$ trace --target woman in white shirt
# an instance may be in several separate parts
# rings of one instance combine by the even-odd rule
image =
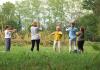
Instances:
[[[15,29],[12,30],[10,26],[7,25],[5,29],[5,41],[6,51],[10,51],[11,45],[11,32],[15,32],[17,30]]]
[[[37,24],[39,23],[37,22],[33,22],[31,28],[31,40],[32,44],[31,51],[33,51],[35,45],[35,41],[37,46],[37,51],[39,51],[40,38],[39,32],[39,28]]]

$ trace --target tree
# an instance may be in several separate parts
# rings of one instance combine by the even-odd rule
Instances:
[[[9,2],[7,2],[3,4],[2,7],[2,12],[4,16],[5,16],[7,21],[13,18],[13,17],[15,13],[15,5]]]
[[[22,1],[17,3],[16,6],[16,11],[19,16],[20,14],[20,18],[23,26],[26,30],[28,30],[27,27],[28,29],[33,20],[35,20],[39,21],[40,5],[40,2],[41,4],[40,0],[24,0]]]
[[[88,10],[92,10],[95,15],[100,16],[100,0],[83,0],[83,8]]]
[[[5,25],[4,17],[1,13],[0,16],[0,30],[3,31],[4,23]]]
[[[4,3],[1,7],[0,21],[0,27],[2,30],[3,32],[5,25],[10,25],[15,28],[17,29],[21,29],[21,27],[17,21],[18,21],[18,18],[15,13],[16,8],[15,5],[9,2]]]
[[[93,14],[96,18],[98,20],[97,25],[95,28],[98,30],[96,31],[97,33],[97,35],[95,35],[100,37],[100,31],[99,33],[100,29],[100,0],[83,0],[83,8],[88,10],[92,10],[93,12]],[[91,19],[91,21],[92,21],[92,20]],[[93,29],[94,29],[94,28],[93,27]]]
[[[98,21],[95,15],[91,14],[87,14],[89,15],[86,15],[78,19],[78,23],[77,21],[79,27],[83,26],[84,28],[85,26],[86,32],[85,31],[86,39],[87,40],[95,41],[97,34],[97,27]]]

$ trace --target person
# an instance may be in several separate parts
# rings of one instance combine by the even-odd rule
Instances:
[[[75,21],[71,21],[71,26],[67,28],[66,29],[67,32],[69,32],[69,53],[73,52],[71,51],[77,52],[76,41],[76,32],[78,31],[76,27],[75,26]],[[74,50],[72,46],[74,45]]]
[[[15,32],[17,30],[15,29],[10,29],[12,28],[8,25],[7,25],[4,32],[5,32],[5,41],[6,51],[10,51],[11,45],[11,32]]]
[[[32,45],[31,50],[32,52],[34,50],[35,42],[37,46],[37,51],[39,51],[40,38],[39,31],[38,22],[34,21],[33,22],[31,28],[31,39]]]
[[[61,42],[62,34],[61,29],[59,25],[56,26],[56,31],[50,34],[53,35],[54,35],[54,42],[53,47],[54,51],[57,51],[57,47],[59,52],[60,52],[61,48]],[[57,45],[57,46],[56,47],[56,45]]]
[[[82,53],[83,51],[84,53],[84,47],[83,49],[84,43],[84,27],[80,27],[80,31],[78,32],[77,33],[78,38],[77,41],[78,47],[78,51]]]

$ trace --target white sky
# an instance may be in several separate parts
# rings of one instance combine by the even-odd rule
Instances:
[[[22,1],[20,0],[0,0],[0,5],[1,5],[6,2],[10,2],[15,4],[16,1]]]

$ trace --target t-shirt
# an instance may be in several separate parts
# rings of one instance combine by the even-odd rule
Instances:
[[[73,27],[68,27],[70,28],[66,28],[66,31],[70,32],[69,33],[69,39],[75,39],[76,37],[76,32],[78,31],[77,28]]]
[[[62,32],[60,31],[55,31],[54,33],[53,31],[54,39],[54,40],[59,41],[60,41],[62,36]]]
[[[31,40],[36,40],[40,39],[39,30],[39,28],[37,27],[32,26],[31,29]]]
[[[10,32],[7,30],[5,30],[5,38],[11,38],[11,32]]]

